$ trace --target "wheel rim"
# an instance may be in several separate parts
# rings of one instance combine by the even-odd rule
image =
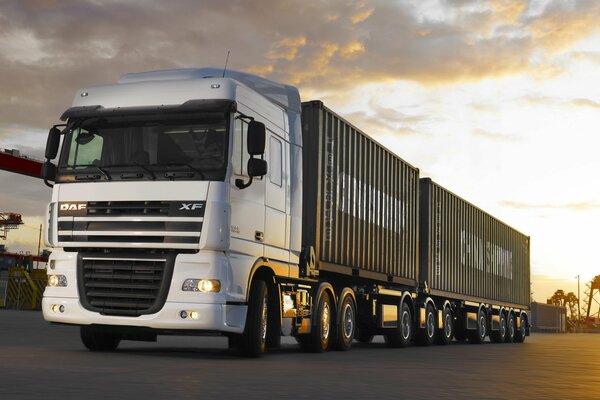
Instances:
[[[434,317],[432,312],[429,312],[427,318],[427,333],[429,338],[433,337],[435,330]]]
[[[329,302],[326,301],[324,304],[321,319],[322,324],[321,335],[322,341],[325,342],[328,340],[330,329],[330,309]]]
[[[263,303],[261,319],[261,342],[264,343],[266,342],[267,327],[268,305],[268,295],[266,292],[263,299]]]
[[[485,316],[481,315],[480,318],[479,330],[481,339],[482,338],[485,338],[486,334]]]
[[[514,318],[511,317],[510,321],[510,325],[509,330],[510,337],[514,337],[515,329]]]
[[[500,320],[500,333],[503,338],[506,336],[506,322],[504,317],[502,316]]]
[[[526,322],[525,322],[524,318],[521,318],[521,325],[520,327],[521,337],[524,338],[526,334],[526,325],[525,327]]]
[[[445,320],[444,329],[446,338],[450,338],[452,333],[452,321],[450,313],[446,313]]]
[[[343,325],[343,334],[346,339],[351,339],[353,334],[354,326],[354,313],[353,308],[351,304],[347,303],[345,306],[343,314],[344,318],[342,323]]]
[[[403,310],[401,322],[402,330],[402,336],[404,340],[408,340],[408,339],[410,335],[410,316],[408,312]]]

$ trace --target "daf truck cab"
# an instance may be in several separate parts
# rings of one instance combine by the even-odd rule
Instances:
[[[153,339],[156,333],[213,333],[229,335],[232,342],[249,354],[263,353],[267,338],[267,313],[280,320],[280,307],[268,309],[268,296],[279,296],[274,277],[298,278],[300,254],[302,180],[301,167],[300,99],[297,89],[247,74],[235,72],[204,68],[126,74],[117,84],[85,88],[77,91],[72,106],[60,117],[65,123],[52,127],[48,139],[43,176],[54,191],[47,212],[46,243],[54,248],[48,264],[49,285],[45,291],[42,308],[46,321],[80,325],[83,343],[92,350],[115,349],[120,339]],[[249,302],[260,303],[260,309],[249,309]],[[274,324],[273,329],[279,337],[280,324]]]

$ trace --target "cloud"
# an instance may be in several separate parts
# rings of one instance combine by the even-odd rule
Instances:
[[[514,142],[522,140],[519,136],[514,135],[510,135],[486,130],[482,129],[476,129],[472,131],[473,135],[479,137],[490,140],[499,141],[510,142]]]
[[[571,105],[579,107],[584,107],[598,109],[600,108],[600,102],[599,102],[584,98],[579,98],[571,101]]]
[[[600,202],[581,202],[558,204],[536,204],[519,202],[511,201],[503,201],[502,204],[508,207],[518,209],[546,210],[554,210],[577,211],[595,211],[600,210]]]

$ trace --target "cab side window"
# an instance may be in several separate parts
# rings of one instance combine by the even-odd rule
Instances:
[[[234,123],[233,146],[232,158],[233,166],[233,173],[236,175],[247,176],[247,164],[249,156],[246,150],[246,136],[248,123],[238,118],[236,118]]]
[[[268,167],[270,178],[271,183],[276,184],[274,185],[282,186],[282,164],[283,166],[282,157],[283,153],[282,148],[282,142],[271,134],[269,144],[269,167]]]

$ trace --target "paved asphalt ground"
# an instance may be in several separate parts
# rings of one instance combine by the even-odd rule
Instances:
[[[364,399],[600,399],[600,334],[539,334],[528,337],[524,344],[456,344],[425,348],[387,349],[380,337],[368,345],[356,343],[350,352],[330,352],[322,354],[301,353],[292,338],[284,338],[282,347],[260,359],[245,359],[228,350],[225,338],[160,337],[156,343],[123,342],[116,353],[91,353],[79,343],[78,328],[46,324],[39,312],[0,310],[0,399],[168,399],[185,398],[210,399]]]

